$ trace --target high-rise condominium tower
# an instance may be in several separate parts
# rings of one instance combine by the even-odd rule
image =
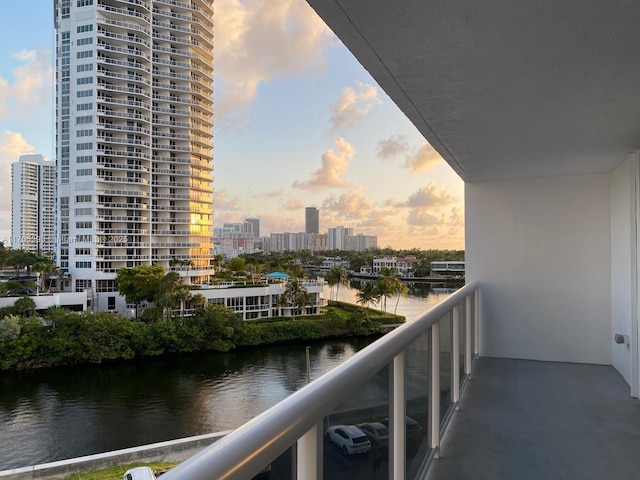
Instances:
[[[56,138],[58,177],[58,256],[60,267],[72,276],[74,292],[93,287],[100,306],[108,300],[109,309],[114,305],[115,278],[118,268],[157,263],[169,268],[171,259],[191,260],[194,266],[180,269],[192,284],[207,280],[210,272],[212,209],[212,63],[213,45],[212,0],[54,0],[55,24],[57,34],[56,93]]]
[[[11,165],[12,186],[11,203],[11,229],[12,233],[11,247],[15,249],[22,249],[38,254],[50,254],[54,253],[56,170],[55,162],[45,160],[42,155],[35,154],[31,155],[22,155],[19,160]]]
[[[319,210],[315,207],[306,207],[305,212],[305,233],[319,233]]]

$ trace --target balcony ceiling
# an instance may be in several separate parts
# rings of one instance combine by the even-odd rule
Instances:
[[[534,177],[609,172],[624,160],[627,153],[640,147],[640,2],[636,0],[497,0],[493,2],[432,0],[307,0],[311,5],[446,161],[468,182]]]

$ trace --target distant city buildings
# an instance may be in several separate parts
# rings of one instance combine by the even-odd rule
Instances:
[[[56,195],[56,167],[54,161],[47,161],[41,154],[22,155],[19,160],[11,165],[12,188],[11,195],[11,247],[15,249],[23,249],[36,254],[47,253],[53,253],[55,248],[55,217]]]
[[[247,224],[251,226],[251,233],[253,234],[254,238],[259,238],[260,236],[260,220],[257,218],[249,218],[245,219],[245,224]]]
[[[317,207],[306,207],[305,212],[305,232],[284,232],[272,233],[267,237],[259,237],[260,229],[260,220],[256,218],[248,218],[238,223],[224,223],[222,227],[214,227],[214,254],[222,255],[229,259],[245,253],[253,253],[258,251],[273,252],[298,251],[302,250],[319,251],[335,250],[362,251],[377,247],[377,236],[358,233],[354,235],[353,229],[342,226],[329,228],[327,233],[318,233],[319,213]]]
[[[310,234],[319,234],[319,210],[315,207],[306,207],[305,212],[305,233]]]

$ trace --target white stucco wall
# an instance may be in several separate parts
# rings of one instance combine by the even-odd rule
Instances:
[[[611,255],[609,175],[589,175],[466,184],[466,256],[468,281],[478,280],[481,284],[482,307],[481,355],[514,358],[606,364],[611,364]]]
[[[631,385],[631,346],[623,344],[614,344],[613,337],[616,333],[632,336],[633,303],[635,299],[635,251],[635,208],[635,169],[634,158],[629,158],[626,162],[616,169],[611,175],[611,212],[612,276],[611,291],[612,311],[612,364],[621,374],[627,382]]]

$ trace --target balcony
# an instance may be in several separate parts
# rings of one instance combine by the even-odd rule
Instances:
[[[479,344],[479,289],[475,283],[464,287],[432,309],[398,328],[357,354],[352,359],[316,380],[194,457],[164,475],[167,480],[180,478],[199,479],[244,479],[252,477],[268,464],[283,465],[285,471],[290,468],[291,460],[281,462],[280,454],[291,455],[290,448],[295,445],[295,469],[297,478],[311,479],[324,478],[386,478],[387,464],[391,479],[422,478],[431,459],[439,455],[441,429],[459,402],[460,387],[471,370],[474,354]],[[368,456],[370,460],[334,461],[342,454],[321,438],[326,426],[339,423],[356,423],[389,418],[390,439],[388,447],[379,446]],[[354,477],[360,469],[366,469],[367,477]],[[385,467],[372,474],[371,468],[385,463]],[[357,393],[368,390],[367,403]],[[412,423],[404,420],[408,415],[417,421]],[[295,478],[289,473],[280,478]]]
[[[474,367],[473,378],[468,384],[462,397],[460,411],[455,413],[441,444],[441,458],[432,464],[429,480],[458,479],[471,479],[475,480],[507,478],[519,479],[566,478],[592,479],[636,477],[640,468],[637,450],[640,445],[640,419],[637,414],[640,403],[629,396],[629,387],[612,366],[489,358],[480,358]]]

